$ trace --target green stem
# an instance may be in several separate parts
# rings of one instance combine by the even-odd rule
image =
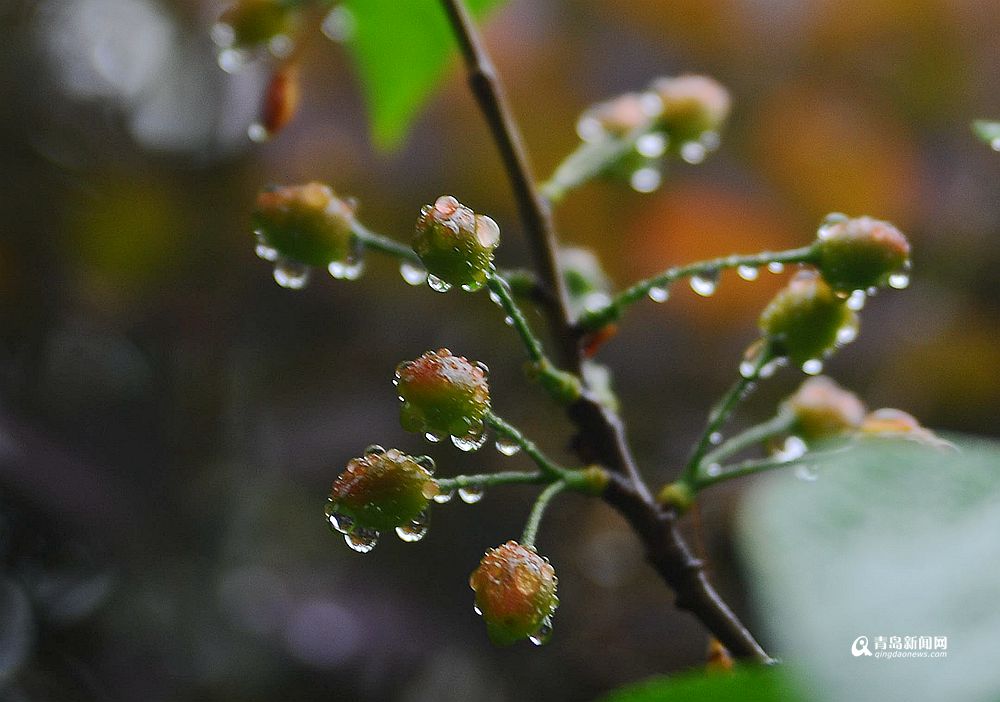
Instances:
[[[788,432],[795,422],[795,416],[789,412],[782,412],[774,417],[760,424],[755,425],[732,437],[704,456],[701,462],[705,465],[720,463],[728,457],[754,445],[760,444],[774,437]]]
[[[651,130],[654,121],[650,121],[623,137],[610,137],[594,142],[584,142],[565,159],[555,170],[549,180],[540,185],[540,192],[553,204],[560,202],[566,194],[598,176],[625,156],[634,148],[637,140]]]
[[[698,474],[691,485],[696,492],[711,486],[729,480],[747,476],[779,468],[825,460],[848,449],[844,447],[836,450],[808,453],[792,460],[773,457],[761,459],[751,459],[735,464],[722,467],[713,475]]]
[[[722,427],[732,412],[743,397],[749,386],[757,380],[762,368],[774,358],[772,349],[769,343],[765,341],[765,345],[760,349],[752,363],[751,371],[745,374],[741,373],[738,379],[712,409],[709,414],[708,422],[684,471],[680,480],[691,484],[695,484],[698,471],[703,462],[706,454],[711,446],[711,436]]]
[[[548,486],[537,498],[532,508],[520,540],[521,545],[529,548],[533,547],[540,523],[546,509],[553,498],[567,487],[566,483],[562,481],[557,481]]]
[[[485,422],[499,434],[516,443],[535,463],[541,471],[551,479],[564,481],[572,480],[572,474],[576,472],[563,468],[543,454],[533,442],[522,434],[519,430],[492,412],[488,412],[485,417]]]
[[[420,260],[416,253],[410,247],[383,235],[373,232],[356,220],[352,220],[352,232],[356,241],[367,249],[376,251],[407,261],[420,265]]]
[[[539,363],[545,361],[545,355],[541,342],[533,333],[523,313],[513,298],[507,282],[496,273],[491,273],[486,284],[512,323],[513,327],[518,334],[532,362]]]
[[[448,492],[456,489],[472,487],[477,488],[482,488],[500,485],[519,484],[537,484],[549,482],[549,478],[546,474],[535,471],[529,472],[511,471],[487,474],[463,475],[436,480],[441,492]]]
[[[645,298],[653,288],[665,288],[678,279],[700,275],[716,273],[722,270],[745,266],[757,268],[773,263],[813,263],[816,259],[816,246],[814,245],[778,252],[766,252],[750,255],[733,255],[671,268],[653,277],[637,282],[629,288],[617,294],[606,307],[582,315],[578,322],[579,328],[588,331],[600,328],[621,317],[627,307]]]

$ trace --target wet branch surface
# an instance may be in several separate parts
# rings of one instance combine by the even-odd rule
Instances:
[[[572,447],[584,463],[600,463],[615,474],[603,498],[624,516],[644,544],[648,560],[676,594],[676,606],[692,613],[735,656],[765,662],[772,660],[709,583],[702,562],[694,556],[678,530],[674,512],[656,503],[636,467],[620,418],[586,394],[568,407],[568,415],[577,430]],[[557,360],[563,368],[579,375],[582,359],[579,337],[568,309],[565,287],[556,260],[557,240],[549,205],[539,192],[518,127],[512,117],[494,69],[476,27],[462,0],[442,0],[467,68],[469,84],[498,147],[518,205],[541,286],[547,290],[544,307],[550,332],[558,348]]]

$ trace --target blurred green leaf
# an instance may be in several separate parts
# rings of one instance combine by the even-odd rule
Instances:
[[[343,4],[351,13],[355,22],[355,29],[347,44],[358,68],[369,108],[374,140],[382,149],[398,146],[414,118],[443,74],[448,60],[457,46],[440,0],[344,0]],[[466,5],[475,16],[480,17],[503,0],[466,0]]]
[[[973,131],[985,142],[995,149],[1000,151],[1000,122],[996,121],[980,120],[973,121]]]
[[[659,678],[623,688],[611,694],[603,702],[726,702],[730,701],[749,702],[794,702],[796,698],[785,678],[785,670],[776,666],[765,668],[739,668],[731,674],[723,673],[699,673],[665,678]]]
[[[996,606],[1000,583],[1000,453],[996,445],[970,441],[960,442],[961,452],[935,450],[912,442],[872,441],[819,465],[815,483],[777,474],[764,481],[745,504],[740,537],[752,567],[758,611],[778,646],[770,653],[800,664],[807,677],[808,699],[834,701],[891,699],[968,701],[995,700],[1000,684],[1000,668],[994,663],[1000,632],[1000,610]],[[947,658],[884,659],[852,654],[852,645],[858,636],[867,636],[875,652],[875,636],[948,636]]]

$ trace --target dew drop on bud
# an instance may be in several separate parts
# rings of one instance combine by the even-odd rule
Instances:
[[[868,296],[864,290],[854,290],[847,299],[846,304],[847,308],[853,311],[859,311],[863,309]]]
[[[689,164],[694,165],[702,163],[705,159],[707,155],[707,150],[703,143],[696,141],[690,141],[681,145],[680,151],[680,155],[683,160]]]
[[[275,262],[273,274],[274,280],[282,287],[287,289],[296,290],[302,289],[308,283],[310,276],[310,268],[306,265],[290,259],[280,258]]]
[[[333,278],[340,280],[355,280],[359,278],[364,270],[364,263],[362,259],[352,257],[342,261],[331,261],[328,265],[328,271]]]
[[[782,448],[774,454],[779,461],[793,461],[803,456],[807,451],[807,445],[800,437],[792,435],[788,437],[785,441]]]
[[[784,264],[780,262],[775,261],[768,264],[767,267],[768,271],[774,274],[781,274],[784,270]]]
[[[641,156],[653,159],[658,158],[665,153],[668,144],[667,135],[657,132],[642,135],[636,140],[635,149]]]
[[[445,435],[432,432],[426,432],[424,436],[426,440],[432,443],[438,443],[442,441],[445,437]]]
[[[459,487],[458,493],[461,500],[467,504],[474,504],[480,501],[484,495],[482,488],[473,486]]]
[[[737,269],[737,273],[742,280],[751,281],[756,280],[759,276],[759,271],[756,267],[748,265],[740,265]]]
[[[432,457],[425,455],[414,457],[414,461],[429,473],[433,474],[436,468],[436,465]]]
[[[356,28],[356,20],[349,8],[341,4],[337,6],[326,15],[321,24],[321,30],[324,35],[332,41],[340,43],[348,41],[353,38]]]
[[[836,337],[836,341],[837,345],[844,345],[852,342],[857,338],[858,330],[856,324],[848,324],[837,330]]]
[[[895,289],[903,289],[907,288],[910,282],[910,276],[908,272],[904,271],[901,271],[890,274],[888,281],[889,286]]]
[[[387,452],[381,445],[373,444],[366,447],[363,454],[370,456],[376,456],[383,455]]]
[[[429,287],[436,292],[443,293],[447,293],[453,286],[430,273],[427,277],[427,282]]]
[[[722,442],[723,436],[720,432],[716,431],[710,434],[709,439],[709,443],[713,445],[718,445]]]
[[[473,608],[474,612],[477,616],[482,616],[482,611],[475,603]]]
[[[823,362],[818,359],[809,359],[802,364],[802,371],[808,375],[817,375],[821,373],[823,369]]]
[[[502,300],[500,296],[491,290],[489,293],[489,299],[495,304],[499,306],[503,306]]]
[[[756,367],[754,363],[750,361],[744,360],[739,364],[739,372],[742,377],[746,379],[753,378],[756,372]]]
[[[408,524],[401,526],[395,528],[397,536],[404,542],[415,542],[421,540],[427,534],[429,526],[429,519],[428,514],[424,511]]]
[[[495,445],[497,451],[503,455],[509,457],[518,453],[521,449],[520,445],[513,441],[505,437],[497,438]]]
[[[711,296],[716,291],[720,276],[720,271],[717,269],[710,269],[700,274],[692,276],[689,282],[693,291],[699,295],[706,297]]]
[[[531,643],[537,646],[545,645],[551,638],[553,630],[551,619],[550,617],[546,617],[542,622],[538,630],[529,636]]]
[[[995,137],[990,143],[991,148],[996,151],[1000,152],[1000,137]]]
[[[485,432],[480,434],[472,434],[461,437],[456,436],[452,436],[451,440],[454,446],[460,450],[466,452],[474,452],[481,448],[485,443],[487,438]]]
[[[336,507],[333,502],[328,501],[326,508],[326,514],[328,522],[331,528],[338,533],[345,534],[349,533],[354,524],[353,519],[337,511]]]
[[[636,192],[643,193],[651,193],[658,189],[662,180],[660,172],[657,168],[651,166],[647,166],[638,169],[631,174],[630,179],[630,185]]]
[[[368,529],[359,529],[344,535],[345,541],[350,548],[355,551],[361,553],[368,553],[376,546],[379,536],[379,532]]]
[[[403,261],[400,265],[399,271],[401,276],[406,283],[412,286],[418,286],[423,284],[427,278],[427,271],[422,267],[408,261]]]
[[[247,56],[244,51],[232,48],[228,48],[219,52],[217,60],[221,69],[227,73],[232,74],[237,73],[244,68],[247,62]]]
[[[606,133],[599,119],[594,115],[588,112],[581,116],[577,122],[576,127],[577,134],[582,141],[589,143],[600,141],[606,137]]]
[[[651,300],[658,303],[663,303],[669,299],[669,289],[665,287],[660,287],[654,286],[649,289],[648,295]]]
[[[715,477],[721,474],[722,468],[719,463],[711,463],[705,468],[706,474],[710,477]]]
[[[263,260],[273,262],[277,260],[279,256],[279,252],[269,244],[263,233],[258,231],[256,232],[257,242],[255,249],[256,255]]]
[[[449,490],[447,491],[442,491],[432,497],[434,502],[440,504],[446,504],[452,500],[455,494],[455,490]]]

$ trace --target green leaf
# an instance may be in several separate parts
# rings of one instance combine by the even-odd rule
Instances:
[[[359,71],[364,92],[369,107],[375,143],[384,149],[398,146],[414,118],[444,73],[449,59],[458,47],[440,0],[344,0],[343,4],[354,18],[354,30],[347,45]],[[466,5],[475,16],[480,17],[503,0],[466,0]]]
[[[727,702],[731,700],[742,702],[794,702],[797,698],[786,680],[786,671],[778,666],[763,668],[738,668],[732,673],[698,673],[654,679],[620,689],[606,698],[603,702]]]
[[[997,699],[1000,679],[995,655],[1000,646],[1000,457],[997,445],[970,441],[960,442],[961,451],[941,451],[910,442],[869,441],[818,466],[818,480],[809,483],[788,474],[776,474],[761,483],[744,506],[740,537],[752,569],[759,617],[778,646],[769,653],[800,664],[808,682],[805,691],[811,701],[886,700],[970,702]],[[885,659],[877,656],[879,636],[887,637],[947,637],[947,657]],[[873,656],[852,655],[852,647],[859,636],[866,636]]]
[[[973,121],[973,130],[977,135],[981,139],[988,144],[995,150],[1000,151],[1000,122],[996,121],[980,120]]]

